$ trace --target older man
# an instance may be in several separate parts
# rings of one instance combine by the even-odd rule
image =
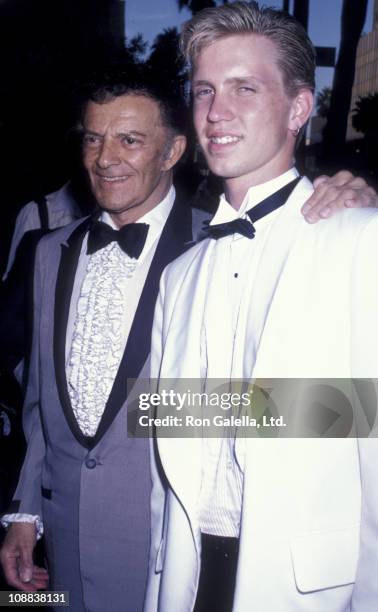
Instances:
[[[378,215],[373,211],[346,211],[326,224],[306,225],[299,211],[312,191],[312,184],[293,167],[296,141],[311,112],[313,103],[315,50],[300,24],[283,12],[258,7],[257,3],[235,2],[199,13],[183,28],[182,46],[191,64],[194,122],[200,146],[212,171],[223,178],[225,188],[217,211],[208,228],[208,237],[172,263],[164,272],[154,320],[152,347],[152,378],[161,378],[160,389],[165,389],[165,380],[202,379],[201,391],[212,390],[212,379],[231,379],[378,376],[378,290],[375,274],[370,278],[369,267],[377,258]],[[153,538],[147,612],[208,612],[291,611],[372,612],[377,607],[378,535],[377,440],[296,440],[232,437],[209,439],[187,432],[191,439],[157,438],[161,463],[169,483],[167,491],[160,490],[157,480],[153,496]]]
[[[37,252],[35,283],[35,317],[33,347],[24,416],[28,450],[13,504],[13,513],[5,518],[12,522],[1,555],[6,576],[11,586],[32,591],[47,584],[47,573],[33,565],[32,554],[36,539],[36,525],[45,530],[51,588],[70,591],[70,608],[73,612],[126,610],[136,612],[142,608],[147,573],[150,532],[150,482],[147,440],[128,439],[126,429],[126,379],[139,377],[149,354],[153,312],[161,270],[193,242],[195,222],[190,208],[179,202],[172,184],[172,169],[182,154],[185,146],[179,100],[170,100],[162,89],[139,75],[133,80],[120,80],[114,76],[91,90],[83,114],[83,159],[99,209],[97,217],[78,222],[44,239]],[[347,187],[343,199],[352,197]]]
[[[6,577],[12,586],[31,591],[46,584],[47,574],[32,564],[32,553],[36,539],[36,526],[44,527],[51,589],[69,590],[71,611],[141,610],[146,582],[150,528],[149,502],[150,482],[147,441],[126,438],[126,377],[138,377],[149,354],[152,318],[160,274],[165,265],[183,251],[192,239],[192,215],[190,207],[178,204],[172,182],[172,169],[186,148],[179,100],[172,102],[156,85],[138,75],[128,82],[113,78],[93,87],[83,111],[83,159],[99,209],[97,217],[77,222],[43,239],[37,252],[34,295],[35,311],[33,346],[24,417],[28,448],[17,489],[8,521],[15,521],[9,529],[2,552],[2,559]]]

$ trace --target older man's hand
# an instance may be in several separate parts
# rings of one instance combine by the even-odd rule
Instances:
[[[33,558],[33,553],[36,542],[36,529],[33,523],[14,522],[10,525],[0,552],[0,559],[6,580],[10,586],[25,591],[34,592],[40,589],[47,588],[49,577],[47,571],[43,568],[34,565]]]
[[[325,219],[331,216],[335,212],[344,208],[378,207],[378,198],[377,194],[373,188],[368,186],[365,180],[360,177],[356,177],[348,171],[341,171],[331,177],[325,176],[318,176],[314,181],[315,190],[312,196],[302,207],[302,212],[307,222],[311,223],[315,223],[321,219]]]

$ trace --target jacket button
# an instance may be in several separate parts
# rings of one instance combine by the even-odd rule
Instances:
[[[95,459],[91,458],[90,458],[85,461],[86,468],[87,467],[89,469],[94,469],[96,467],[97,463]]]

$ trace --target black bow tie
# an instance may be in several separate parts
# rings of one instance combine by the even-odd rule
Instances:
[[[126,254],[135,259],[139,258],[145,243],[149,227],[149,225],[142,223],[138,223],[126,224],[118,230],[113,229],[107,224],[100,221],[93,221],[92,225],[89,231],[87,246],[87,254],[90,255],[103,248],[112,242],[117,242],[121,248]]]
[[[219,224],[212,225],[208,225],[206,229],[206,237],[210,237],[216,239],[222,238],[222,237],[238,233],[250,239],[254,237],[255,233],[255,229],[252,223],[250,223],[247,219],[243,218],[238,218],[231,221]]]
[[[204,229],[205,235],[203,236],[217,239],[236,233],[238,233],[250,239],[253,239],[256,231],[253,225],[254,222],[264,217],[274,210],[285,204],[291,193],[301,178],[302,177],[298,177],[276,192],[272,194],[258,204],[253,208],[247,212],[248,217],[250,218],[251,222],[244,218],[240,218],[224,223],[212,225],[207,225]]]

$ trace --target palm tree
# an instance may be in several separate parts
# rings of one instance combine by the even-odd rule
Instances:
[[[325,87],[316,95],[316,103],[317,115],[324,118],[328,116],[332,91],[331,87]]]
[[[179,91],[183,89],[186,77],[185,67],[185,63],[183,58],[179,52],[178,41],[180,37],[176,28],[166,28],[161,33],[156,36],[151,48],[151,52],[147,61],[147,65],[151,67],[156,73],[161,75],[168,84],[170,84],[170,88],[178,88]]]
[[[142,34],[138,33],[125,44],[124,55],[126,60],[128,59],[131,64],[137,64],[141,62],[144,54],[145,54],[148,44],[144,39]]]
[[[353,127],[364,135],[364,144],[366,164],[368,168],[376,172],[376,154],[378,143],[378,91],[365,97],[361,97],[357,100],[355,108],[353,109],[352,122]]]
[[[341,39],[339,53],[334,75],[330,107],[327,124],[324,131],[324,150],[326,158],[337,163],[341,161],[339,157],[345,142],[348,115],[350,107],[355,72],[356,50],[365,20],[368,0],[343,0],[341,23]]]
[[[353,110],[352,124],[356,131],[366,134],[370,131],[378,131],[378,92],[369,94],[365,97],[361,97],[357,100],[355,108]]]

